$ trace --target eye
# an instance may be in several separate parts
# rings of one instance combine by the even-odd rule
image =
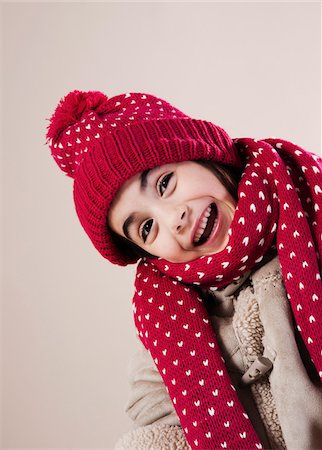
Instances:
[[[171,178],[173,174],[174,173],[169,173],[162,177],[158,183],[158,190],[161,196],[162,196],[168,185]]]
[[[149,219],[149,220],[145,222],[141,230],[141,236],[144,242],[145,242],[151,229],[153,223],[153,219]]]

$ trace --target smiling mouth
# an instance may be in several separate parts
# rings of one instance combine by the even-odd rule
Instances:
[[[208,239],[217,222],[218,213],[216,205],[212,202],[205,211],[202,217],[198,228],[195,234],[193,241],[194,246],[199,246],[205,243]]]

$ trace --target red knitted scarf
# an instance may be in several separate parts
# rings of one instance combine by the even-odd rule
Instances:
[[[194,285],[220,287],[240,278],[245,272],[255,269],[266,253],[276,245],[287,295],[300,333],[317,370],[322,378],[321,355],[321,313],[322,291],[321,276],[322,234],[322,194],[321,183],[322,159],[285,140],[271,138],[257,141],[249,138],[234,139],[235,148],[244,164],[242,177],[238,189],[238,204],[229,232],[229,240],[225,249],[214,255],[201,257],[186,263],[171,263],[162,259],[143,259],[138,266],[133,304],[135,323],[139,337],[150,352],[163,379],[173,403],[190,446],[197,449],[233,448],[238,449],[261,449],[262,445],[236,394],[225,365],[204,305]]]

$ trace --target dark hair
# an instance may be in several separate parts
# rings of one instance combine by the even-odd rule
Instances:
[[[242,170],[220,163],[215,162],[210,160],[195,160],[195,162],[207,168],[212,171],[236,201],[238,201],[238,185],[242,174]],[[152,255],[130,240],[116,233],[107,225],[110,233],[119,251],[126,254],[140,257],[141,258],[143,257],[156,258],[156,256]]]
[[[116,245],[120,253],[130,255],[137,256],[141,258],[143,257],[156,258],[155,256],[147,252],[139,246],[132,241],[116,233],[108,226],[110,235],[112,236],[112,238]]]

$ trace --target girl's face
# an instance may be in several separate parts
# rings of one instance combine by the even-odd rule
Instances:
[[[122,236],[127,238],[152,255],[163,258],[171,262],[187,262],[201,256],[216,253],[224,249],[228,242],[228,231],[233,218],[237,203],[217,177],[207,168],[193,161],[186,161],[163,165],[136,175],[124,183],[113,200],[108,216],[108,223],[112,230]]]

